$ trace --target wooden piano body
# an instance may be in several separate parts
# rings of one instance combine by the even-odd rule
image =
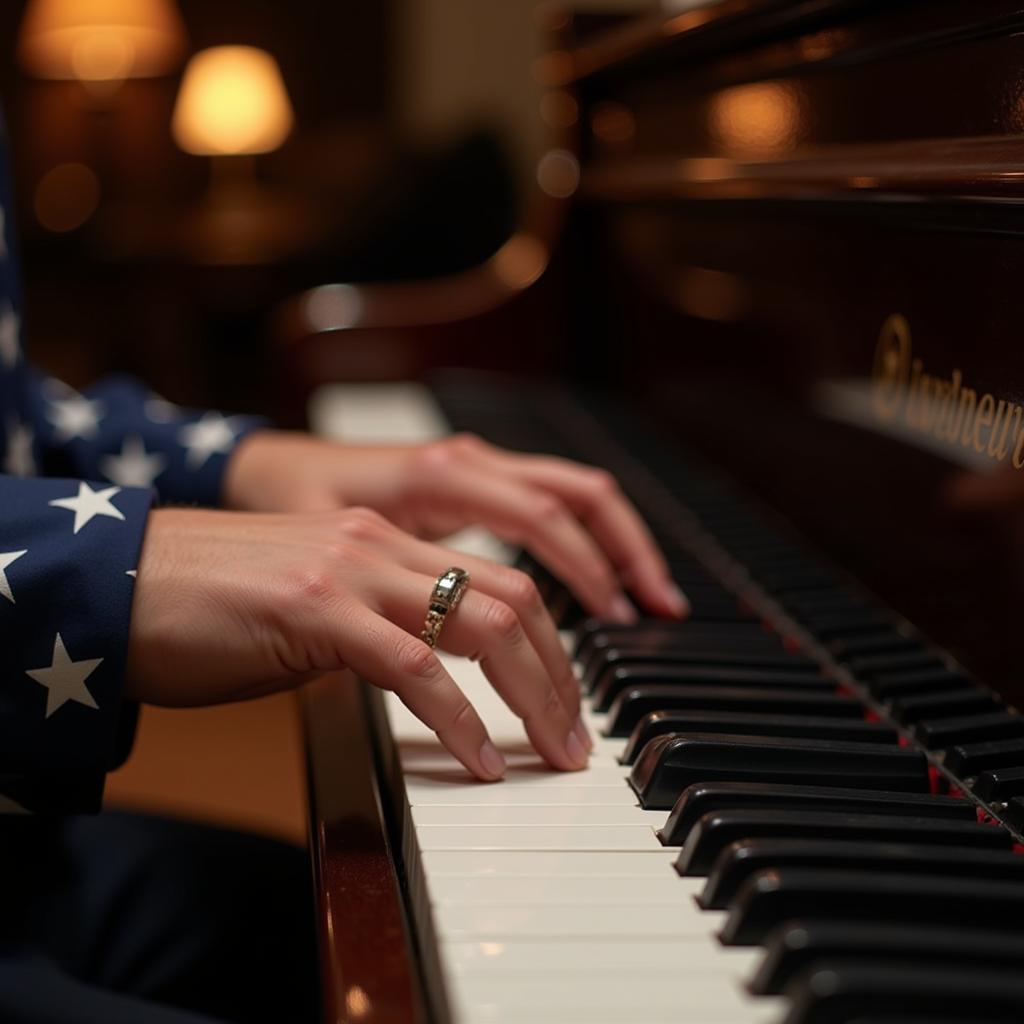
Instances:
[[[721,0],[639,19],[593,19],[550,13],[553,49],[540,65],[553,139],[538,194],[520,232],[487,263],[454,279],[389,286],[328,286],[302,297],[281,321],[290,385],[297,396],[334,377],[414,376],[440,363],[533,374],[612,392],[721,467],[815,547],[1009,700],[1020,699],[1024,470],[1024,351],[1018,341],[1024,320],[1024,4],[1015,1]],[[306,708],[328,1019],[335,1020],[424,1020],[443,1012],[443,999],[422,984],[432,955],[408,921],[390,790],[398,768],[379,720],[377,700],[354,686],[325,681],[308,692]]]

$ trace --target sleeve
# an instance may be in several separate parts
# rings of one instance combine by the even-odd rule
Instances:
[[[161,502],[178,504],[219,505],[224,475],[231,452],[243,437],[270,424],[255,416],[226,416],[219,412],[190,410],[169,403],[128,376],[112,377],[81,394],[59,381],[28,370],[25,375],[27,419],[40,457],[42,473],[108,481],[122,487],[154,487]]]
[[[99,809],[105,774],[126,756],[134,730],[135,708],[122,697],[134,575],[153,493],[147,488],[120,487],[73,479],[27,479],[0,474],[0,800],[0,811],[18,809],[51,813]]]

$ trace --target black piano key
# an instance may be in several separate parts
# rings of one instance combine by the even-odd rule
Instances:
[[[783,868],[760,872],[745,883],[734,901],[719,937],[725,945],[761,945],[770,932],[785,922],[796,919],[821,919],[963,927],[1019,934],[1024,905],[1024,884],[1000,880],[920,876],[910,873],[887,873],[795,868]]]
[[[892,654],[908,653],[920,650],[921,646],[918,640],[894,631],[881,631],[881,632],[836,640],[827,645],[836,661],[845,662],[855,657],[867,655]]]
[[[892,814],[913,817],[931,817],[972,822],[976,821],[975,805],[964,799],[929,794],[850,789],[810,785],[803,786],[754,783],[721,782],[717,783],[698,783],[690,786],[680,795],[659,835],[664,844],[670,846],[682,845],[692,828],[701,817],[708,812],[738,808],[755,809],[768,809],[772,808],[827,811],[862,812],[874,814]]]
[[[972,683],[971,678],[964,673],[941,667],[933,666],[929,668],[878,673],[870,679],[867,686],[872,695],[881,700],[958,690]]]
[[[1013,797],[1006,802],[1005,808],[1001,810],[1000,815],[1003,820],[1011,827],[1015,829],[1020,833],[1024,833],[1024,797]]]
[[[655,737],[669,733],[697,732],[830,739],[852,742],[897,743],[899,735],[895,729],[882,723],[849,718],[768,714],[757,715],[740,712],[699,712],[662,710],[647,714],[634,728],[619,759],[621,764],[633,764],[646,744]]]
[[[707,883],[696,901],[705,909],[726,909],[747,880],[761,870],[799,867],[888,872],[895,871],[960,878],[967,877],[1012,880],[1024,883],[1024,858],[1006,849],[997,849],[961,847],[953,836],[951,843],[896,842],[872,840],[868,832],[863,839],[835,840],[813,838],[797,840],[781,838],[747,839],[737,841],[724,848],[709,869]],[[1003,831],[987,826],[977,825],[989,831]],[[1005,846],[1010,845],[1007,833]]]
[[[920,752],[898,747],[814,740],[704,734],[660,736],[647,745],[631,771],[630,782],[645,809],[670,809],[683,790],[694,783],[728,781],[832,786],[847,788],[929,792],[927,761]]]
[[[862,1024],[866,1017],[882,1016],[891,1021],[894,1014],[908,1014],[911,1021],[930,1024],[943,1020],[961,1024],[1020,1024],[1024,1010],[1024,979],[993,969],[944,966],[940,971],[928,964],[892,964],[879,959],[821,961],[792,980],[785,993],[790,1005],[784,1024]]]
[[[979,774],[972,787],[972,791],[979,797],[988,802],[1005,801],[1015,797],[1024,796],[1024,768],[987,770]]]
[[[955,744],[943,753],[943,764],[947,769],[962,780],[975,776],[984,770],[1007,767],[1024,767],[1024,738],[961,744]]]
[[[716,668],[725,667],[773,670],[820,677],[823,667],[806,656],[788,653],[778,645],[775,650],[762,652],[696,650],[665,643],[642,645],[624,643],[620,646],[603,649],[589,661],[585,672],[581,674],[581,682],[588,693],[601,686],[603,679],[620,666],[662,665],[668,667],[702,666]]]
[[[923,719],[941,718],[953,716],[969,715],[1000,710],[1003,706],[991,693],[978,687],[970,687],[933,694],[921,694],[894,699],[889,706],[889,714],[894,720],[903,725],[910,725]]]
[[[786,601],[786,608],[793,613],[801,616],[818,612],[864,611],[874,607],[867,599],[844,591],[831,588],[816,592],[806,592],[790,596]]]
[[[610,737],[627,738],[639,721],[650,712],[680,710],[726,711],[754,714],[790,714],[861,719],[865,708],[856,698],[793,689],[747,689],[727,687],[667,686],[632,687],[619,694],[608,713],[606,733]]]
[[[707,874],[715,860],[730,843],[757,838],[798,839],[830,839],[840,841],[868,840],[887,843],[934,844],[1009,850],[1012,836],[1003,829],[975,822],[926,817],[919,818],[849,812],[828,812],[785,808],[757,809],[738,808],[711,812],[702,816],[690,831],[675,864],[680,875],[699,876]]]
[[[924,926],[809,920],[784,925],[769,937],[765,956],[749,985],[751,993],[762,995],[779,995],[794,977],[817,961],[829,958],[847,957],[883,959],[888,962],[910,962],[925,963],[940,970],[946,967],[968,966],[989,967],[1010,974],[1024,975],[1024,935],[1011,935],[949,927]]]
[[[855,656],[848,659],[847,664],[851,672],[859,678],[873,679],[880,675],[909,671],[946,670],[945,662],[933,652],[923,649],[918,649],[902,653]]]
[[[882,612],[873,610],[862,610],[853,612],[832,612],[816,614],[806,614],[801,617],[801,624],[821,640],[831,640],[849,636],[875,632],[893,626],[892,617]]]
[[[915,737],[928,749],[937,749],[976,742],[1024,737],[1024,717],[1005,711],[920,720],[913,729]]]
[[[670,642],[675,646],[695,651],[710,651],[746,653],[777,653],[784,652],[778,637],[767,632],[759,626],[744,623],[732,624],[717,624],[646,620],[631,626],[611,624],[590,619],[585,621],[577,631],[577,643],[574,655],[585,672],[598,651],[627,644],[645,648]]]
[[[716,666],[712,667],[645,665],[625,664],[601,675],[601,681],[592,693],[592,701],[595,711],[606,712],[621,692],[639,687],[669,686],[674,687],[692,686],[749,689],[789,689],[806,691],[812,693],[835,694],[840,684],[835,680],[812,674],[757,667]]]

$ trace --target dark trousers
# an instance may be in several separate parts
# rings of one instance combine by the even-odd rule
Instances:
[[[265,839],[191,824],[125,814],[106,814],[55,821],[0,817],[0,1023],[17,1024],[209,1024],[213,1021],[312,1024],[317,1020],[318,983],[311,878],[305,852]]]

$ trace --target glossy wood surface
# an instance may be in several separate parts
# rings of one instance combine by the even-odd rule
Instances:
[[[362,685],[345,672],[321,677],[302,692],[309,769],[311,835],[321,946],[321,975],[325,1024],[418,1024],[429,1019],[419,980],[420,972],[407,923],[395,851],[391,848],[381,793],[383,777],[379,772]]]

